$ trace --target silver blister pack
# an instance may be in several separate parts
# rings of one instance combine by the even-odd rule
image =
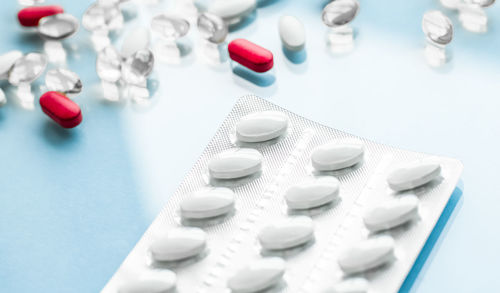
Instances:
[[[101,292],[137,292],[124,290],[129,283],[143,280],[166,279],[176,283],[176,292],[231,292],[228,283],[232,278],[233,292],[282,292],[338,292],[342,289],[359,288],[360,292],[397,292],[402,286],[458,183],[463,167],[459,160],[429,155],[382,145],[311,121],[255,96],[250,95],[240,98],[199,159],[157,217],[105,287]],[[260,111],[276,111],[284,113],[288,118],[287,131],[277,138],[264,142],[239,142],[234,127],[243,116]],[[191,257],[166,261],[157,261],[151,251],[152,243],[181,227],[197,227],[206,232],[206,246],[196,246],[200,250]],[[212,179],[208,169],[209,162],[225,151],[240,148],[257,149],[262,155],[261,171],[240,179]],[[234,208],[226,214],[206,219],[186,219],[181,216],[180,204],[195,193],[215,187],[225,187],[234,191]],[[293,186],[316,178],[337,178],[341,185],[335,199],[315,207],[295,209],[288,207],[284,195]],[[419,208],[411,219],[388,229],[367,229],[364,219],[367,210],[381,203],[406,196],[417,196]],[[304,216],[310,218],[314,228],[312,238],[307,235],[305,243],[282,249],[267,243],[271,249],[264,249],[259,238],[265,227],[295,219],[304,220]],[[330,143],[362,146],[364,151],[361,162],[335,171],[320,171],[312,164],[311,155],[318,147]],[[428,183],[412,189],[397,192],[390,187],[387,178],[395,169],[417,162],[439,165],[439,174]],[[375,266],[360,270],[357,261],[366,262],[370,254],[360,260],[356,255],[346,256],[347,251],[364,253],[384,249],[363,247],[353,251],[349,248],[372,239],[389,240],[392,249],[380,259],[372,259]],[[284,275],[268,267],[248,266],[263,260],[276,260],[275,257],[284,260]],[[285,240],[273,239],[273,230],[267,230],[267,237],[281,245]],[[255,273],[260,269],[262,274]]]

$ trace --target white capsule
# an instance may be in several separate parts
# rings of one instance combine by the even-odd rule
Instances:
[[[37,53],[30,53],[18,59],[17,59],[9,73],[8,79],[10,83],[14,85],[18,85],[21,83],[30,83],[37,79],[44,71],[47,65],[47,59],[44,55]]]
[[[285,263],[282,258],[272,257],[258,260],[253,262],[246,267],[239,271],[232,277],[229,279],[227,284],[233,293],[249,293],[260,292],[273,286],[280,282],[285,272]]]
[[[40,36],[46,39],[53,40],[61,40],[70,37],[78,31],[79,25],[78,19],[73,16],[65,13],[61,13],[41,18],[39,22],[37,29]]]
[[[451,20],[445,15],[441,12],[436,10],[425,12],[422,21],[422,27],[423,31],[428,39],[432,42],[441,45],[445,45],[451,42],[453,35],[453,26]]]
[[[178,261],[193,257],[198,255],[205,250],[206,244],[206,233],[202,230],[198,228],[180,228],[168,232],[167,235],[153,241],[150,247],[150,251],[152,258],[156,261]]]
[[[318,171],[331,171],[338,170],[349,167],[359,163],[363,160],[364,148],[362,144],[341,144],[335,142],[322,145],[316,148],[311,155],[312,166]]]
[[[118,293],[171,293],[175,292],[176,284],[176,274],[169,270],[163,270],[160,278],[152,278],[130,281],[126,283],[119,288]]]
[[[4,92],[0,87],[0,107],[5,105],[7,102],[7,100]]]
[[[355,0],[335,0],[326,5],[322,13],[322,19],[325,24],[330,27],[336,27],[348,24],[355,18],[359,10],[359,2]]]
[[[197,20],[197,26],[201,36],[211,42],[216,43],[223,43],[228,33],[228,28],[225,22],[220,17],[216,15],[211,13],[206,12],[201,14],[200,14]]]
[[[109,31],[121,29],[123,27],[124,19],[122,13],[120,9],[117,5],[113,3],[101,2],[96,2],[89,7],[84,14],[82,18],[82,23],[83,27],[89,31]]]
[[[299,216],[274,223],[263,228],[258,235],[259,242],[264,249],[273,250],[277,250],[286,249],[302,245],[310,241],[314,236],[314,227],[312,219],[305,216]]]
[[[288,118],[284,113],[276,111],[264,111],[252,113],[241,118],[236,125],[236,135],[238,140],[242,142],[264,142],[278,137],[282,135],[286,132],[288,125]]]
[[[45,77],[45,83],[49,91],[55,91],[70,95],[73,94],[77,94],[81,92],[83,86],[79,76],[75,73],[66,69],[58,68],[60,69],[52,69],[48,71]]]
[[[367,293],[369,289],[369,283],[366,279],[362,278],[351,278],[344,280],[333,285],[324,290],[323,293]]]
[[[394,258],[394,240],[389,236],[382,236],[362,241],[342,251],[338,259],[338,264],[345,273],[350,274],[358,273],[381,266],[393,260]]]
[[[495,2],[495,0],[464,0],[464,3],[468,4],[479,5],[481,7],[485,8],[490,6],[494,4]]]
[[[210,161],[208,165],[209,172],[211,177],[217,179],[235,179],[251,175],[260,171],[262,166],[262,156],[259,151],[253,149],[241,148],[239,149],[231,149],[221,153]]]
[[[257,6],[257,0],[232,0],[228,1],[224,0],[215,0],[209,8],[209,12],[219,16],[227,23],[230,25],[233,25],[238,23],[253,12],[254,12]]]
[[[122,65],[122,69],[121,76],[127,83],[135,85],[139,85],[145,83],[146,79],[151,73],[153,69],[154,65],[154,56],[150,49],[143,49],[136,52],[126,59]]]
[[[340,182],[334,177],[320,177],[311,179],[293,186],[288,189],[285,194],[285,199],[289,208],[292,209],[309,209],[324,205],[337,199],[339,195]]]
[[[418,209],[419,199],[413,195],[407,195],[399,198],[393,199],[390,200],[377,205],[367,210],[364,215],[364,221],[365,225],[370,231],[375,232],[388,229],[401,225],[414,219],[418,216]]]
[[[160,14],[152,18],[151,25],[151,29],[155,32],[161,35],[166,39],[175,40],[186,35],[188,33],[190,26],[188,21],[178,16],[169,14]]]
[[[113,46],[108,46],[100,51],[97,56],[96,70],[99,77],[101,80],[109,82],[114,82],[118,81],[121,77],[122,58],[117,51]]]
[[[401,168],[397,169],[390,173],[387,179],[388,184],[392,189],[396,191],[400,191],[407,190],[419,187],[426,184],[439,177],[441,172],[441,166],[436,163],[429,163],[418,161],[409,164]]]
[[[22,52],[15,50],[6,53],[0,56],[0,80],[3,80],[8,78],[8,74],[9,72],[13,67],[16,61],[22,57],[23,56]]]
[[[305,28],[303,24],[296,17],[292,16],[282,16],[279,21],[279,32],[281,40],[285,48],[292,51],[299,51],[303,49],[305,45],[306,39]]]
[[[189,197],[182,201],[180,206],[182,217],[190,219],[202,219],[220,216],[229,213],[234,207],[234,193],[231,189],[225,188],[212,188],[193,193],[190,197]]]
[[[130,56],[134,53],[140,50],[148,48],[150,43],[150,35],[149,30],[143,27],[139,27],[131,31],[126,37],[123,42],[122,46],[121,55],[126,58]]]

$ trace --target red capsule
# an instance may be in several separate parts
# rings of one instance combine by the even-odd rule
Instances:
[[[29,27],[38,26],[39,20],[44,17],[57,14],[65,12],[61,6],[55,5],[50,6],[36,6],[28,7],[21,9],[18,13],[18,18],[19,22],[22,26]]]
[[[243,39],[237,39],[230,42],[228,46],[229,55],[231,59],[252,70],[258,72],[265,72],[269,70],[273,67],[273,56],[272,52],[262,47],[247,40]]]
[[[78,105],[63,94],[58,92],[53,91],[49,91],[42,95],[39,100],[42,110],[46,114],[58,124],[65,128],[71,128],[75,127],[81,123],[82,119],[82,115],[80,107]]]

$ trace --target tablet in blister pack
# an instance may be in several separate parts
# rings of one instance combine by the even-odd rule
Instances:
[[[239,100],[192,169],[155,220],[102,291],[106,293],[117,292],[232,292],[237,293],[260,292],[397,292],[409,273],[457,185],[463,168],[459,160],[402,150],[376,143],[318,124],[254,96],[246,96]]]

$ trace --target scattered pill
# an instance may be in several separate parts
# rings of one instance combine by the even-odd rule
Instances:
[[[424,14],[422,22],[422,27],[423,31],[428,39],[433,43],[440,45],[445,45],[451,42],[453,35],[453,26],[451,20],[445,15],[442,12],[435,10],[429,11]]]
[[[320,177],[311,179],[293,186],[288,189],[285,194],[285,199],[287,204],[290,209],[308,209],[324,205],[337,199],[339,195],[340,182],[334,177]]]
[[[178,228],[167,233],[167,235],[153,241],[150,247],[151,256],[156,261],[178,261],[193,257],[198,255],[205,250],[206,244],[206,233],[202,230],[198,228]]]
[[[495,2],[495,0],[464,0],[463,2],[467,4],[477,5],[484,8],[488,7],[494,4]]]
[[[64,13],[60,13],[42,18],[39,22],[38,28],[38,32],[40,36],[46,39],[53,40],[61,40],[69,37],[76,33],[78,29],[79,25],[78,19],[73,16],[69,14]]]
[[[260,171],[262,167],[262,156],[259,151],[253,149],[241,148],[239,149],[231,149],[223,152],[211,160],[208,165],[209,172],[211,177],[217,179],[235,179],[251,175]]]
[[[240,22],[245,18],[255,11],[257,4],[257,0],[233,0],[229,1],[223,0],[215,0],[209,8],[209,12],[219,16],[229,25],[234,25]]]
[[[305,28],[303,24],[296,17],[292,16],[282,16],[279,21],[279,32],[281,40],[285,48],[292,51],[299,51],[303,49],[305,45],[306,39]]]
[[[97,56],[96,69],[98,77],[101,79],[108,82],[114,82],[118,81],[121,77],[122,58],[117,51],[113,46],[108,46],[100,51]]]
[[[0,56],[0,80],[4,80],[9,78],[8,77],[9,72],[13,67],[16,61],[22,57],[23,56],[22,52],[15,50],[6,53]]]
[[[121,51],[121,55],[126,58],[130,56],[136,52],[140,50],[147,49],[150,44],[150,34],[149,30],[143,27],[139,27],[131,31],[125,38],[123,42]]]
[[[286,219],[280,222],[277,222],[263,228],[258,235],[259,242],[264,249],[271,250],[279,250],[286,249],[302,245],[310,241],[314,236],[314,227],[312,219],[303,215],[295,218]]]
[[[154,56],[150,49],[141,49],[133,54],[125,60],[126,61],[122,64],[121,73],[123,80],[130,84],[139,85],[143,84],[151,73],[153,69],[154,65]]]
[[[391,261],[395,258],[394,253],[394,241],[392,237],[388,236],[382,236],[361,241],[353,246],[342,251],[338,259],[338,264],[345,273],[352,274],[363,272],[383,265]]]
[[[231,189],[216,187],[214,188],[206,189],[192,194],[191,196],[182,201],[180,206],[181,210],[181,214],[183,218],[194,219],[203,219],[215,217],[227,214],[234,209],[234,193]]]
[[[261,142],[270,140],[281,136],[286,132],[288,125],[288,118],[284,113],[276,111],[263,111],[261,112],[255,112],[241,118],[236,125],[236,135],[238,140],[244,142]]]
[[[155,32],[161,35],[165,39],[174,41],[175,40],[186,35],[189,31],[190,25],[188,21],[178,16],[170,14],[160,14],[152,18],[151,25],[151,29]]]
[[[365,225],[370,231],[375,232],[392,228],[401,225],[414,219],[418,216],[418,209],[419,199],[413,195],[407,195],[384,202],[373,207],[366,211],[363,218]]]
[[[176,274],[169,270],[163,270],[161,278],[137,280],[127,282],[119,288],[118,293],[171,293],[175,292],[176,286]]]
[[[42,18],[56,14],[63,13],[64,9],[60,6],[54,5],[48,6],[34,6],[28,7],[21,9],[18,13],[18,17],[19,23],[23,26],[27,27],[31,27],[38,26],[39,22]]]
[[[124,21],[123,15],[120,9],[116,3],[109,2],[103,1],[99,1],[92,4],[85,12],[82,18],[82,24],[85,29],[92,32],[97,31],[111,31],[120,29],[123,27]]]
[[[0,87],[0,107],[5,105],[7,102],[7,100],[4,92]]]
[[[22,58],[17,59],[9,73],[8,79],[11,84],[16,86],[22,83],[30,83],[37,79],[44,71],[47,65],[47,59],[44,54],[34,53],[28,53],[28,54],[21,57]]]
[[[326,5],[322,13],[322,19],[325,24],[330,27],[336,27],[348,24],[355,18],[359,10],[359,2],[355,0],[335,0]]]
[[[314,168],[318,171],[331,171],[338,170],[353,166],[359,163],[363,160],[364,152],[364,147],[360,144],[342,144],[335,142],[330,143],[318,147],[314,150],[311,156],[311,161]]]
[[[45,78],[45,83],[49,91],[54,91],[63,93],[69,95],[77,94],[81,92],[83,86],[79,76],[75,73],[66,69],[58,68],[60,69],[52,69],[47,72]]]
[[[218,16],[211,13],[205,12],[200,14],[197,20],[197,26],[201,36],[211,42],[216,43],[223,43],[228,33],[228,28],[225,22]]]
[[[362,278],[350,278],[345,280],[344,280],[337,283],[331,286],[322,292],[323,293],[367,293],[369,290],[369,283],[366,279]]]
[[[273,67],[273,54],[268,50],[262,47],[247,40],[243,39],[237,39],[230,42],[228,46],[229,55],[231,59],[248,68],[252,70],[260,73],[265,72],[269,70]]]
[[[397,169],[390,173],[387,179],[388,184],[392,189],[396,191],[400,191],[407,190],[419,187],[426,184],[439,177],[441,172],[441,166],[436,163],[429,163],[418,161],[409,164],[401,168]]]
[[[246,267],[239,271],[232,277],[229,279],[227,284],[233,293],[249,293],[260,292],[273,286],[280,282],[285,272],[285,263],[282,258],[272,257],[258,260],[251,263]]]
[[[81,123],[82,119],[82,115],[80,107],[77,104],[61,93],[52,91],[49,91],[42,95],[39,101],[43,112],[49,116],[53,120],[57,123],[64,128],[71,128],[75,127]]]

